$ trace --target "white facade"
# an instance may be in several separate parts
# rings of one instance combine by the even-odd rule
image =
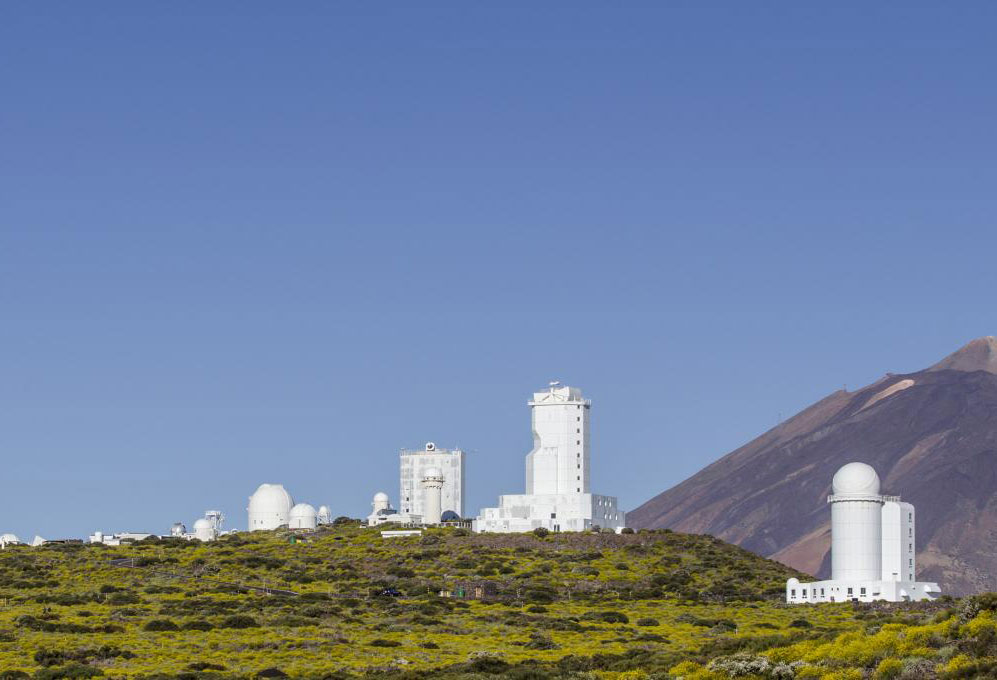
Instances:
[[[892,499],[884,503],[882,514],[882,581],[901,580],[913,581],[916,570],[916,559],[914,542],[915,532],[915,512],[912,504]]]
[[[402,514],[424,515],[422,482],[428,469],[438,470],[444,478],[444,484],[441,490],[441,511],[455,511],[459,516],[464,517],[464,452],[459,449],[448,450],[438,448],[433,442],[429,442],[420,450],[409,450],[403,449],[400,453],[400,468],[399,509]]]
[[[248,514],[248,527],[250,531],[277,529],[288,525],[290,510],[295,505],[291,496],[282,485],[265,483],[260,485],[256,491],[250,498],[247,510]]]
[[[442,491],[445,484],[445,479],[441,471],[435,468],[428,468],[421,482],[423,497],[423,524],[439,524],[442,516]]]
[[[583,399],[580,388],[552,386],[548,391],[536,393],[529,403],[531,407],[531,421],[534,444],[526,459],[526,494],[535,495],[589,493],[589,414],[591,402]]]
[[[935,599],[941,593],[936,583],[915,581],[915,556],[914,507],[897,497],[880,495],[880,480],[874,469],[866,464],[854,462],[844,466],[835,474],[828,502],[831,506],[831,547],[832,579],[804,584],[795,578],[787,580],[786,597],[788,603],[859,601],[911,601]]]
[[[526,494],[500,495],[498,507],[483,509],[472,525],[475,532],[524,532],[539,528],[555,531],[583,531],[593,527],[621,529],[625,526],[625,514],[619,507],[615,497],[590,494],[589,414],[591,402],[582,398],[581,389],[551,383],[548,390],[535,393],[529,403],[534,444],[526,459]]]

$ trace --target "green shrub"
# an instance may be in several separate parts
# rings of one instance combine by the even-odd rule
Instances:
[[[231,615],[224,618],[219,624],[218,628],[241,629],[259,627],[259,623],[252,617],[247,615]]]
[[[636,621],[636,626],[645,627],[656,626],[661,625],[657,619],[648,617],[640,618]]]
[[[543,527],[537,527],[532,532],[535,537],[542,539],[549,535],[549,530]]]
[[[198,631],[209,631],[214,629],[214,625],[208,621],[201,619],[196,620],[185,621],[182,626],[182,630],[189,631],[195,630]]]
[[[402,646],[402,643],[396,640],[378,638],[373,640],[369,642],[369,646],[386,648],[391,647],[398,647]]]
[[[180,627],[170,619],[154,619],[149,621],[144,625],[143,629],[150,632],[172,632],[179,631]]]

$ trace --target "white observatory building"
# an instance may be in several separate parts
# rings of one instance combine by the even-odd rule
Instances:
[[[534,446],[526,457],[526,494],[499,496],[499,507],[483,509],[473,525],[475,532],[525,532],[542,527],[552,531],[583,531],[593,527],[621,529],[625,526],[625,514],[619,509],[616,497],[596,495],[590,492],[590,452],[589,421],[591,402],[583,398],[580,389],[552,382],[547,390],[535,393],[530,403]]]
[[[260,485],[250,498],[247,510],[248,514],[248,527],[249,531],[270,530],[288,526],[291,509],[294,505],[293,499],[283,485],[265,483]]]
[[[305,503],[295,504],[292,497],[283,485],[265,483],[260,485],[250,498],[247,510],[249,531],[270,530],[281,528],[300,529],[315,529],[318,525],[331,523],[331,510],[326,506],[322,505],[318,511],[312,505]]]
[[[915,514],[913,505],[901,501],[899,496],[880,496],[880,478],[872,466],[859,462],[851,462],[839,469],[832,479],[832,494],[827,498],[831,508],[831,580],[803,584],[793,577],[786,582],[786,601],[790,603],[857,601],[867,602],[882,600],[893,602],[931,600],[941,595],[937,583],[915,582]]]
[[[288,526],[292,529],[315,529],[318,524],[318,513],[312,505],[305,503],[299,503],[290,509]]]
[[[433,471],[444,480],[440,492],[441,512],[452,511],[459,516],[464,517],[464,452],[459,449],[442,449],[432,442],[427,442],[422,449],[402,449],[400,453],[400,467],[399,500],[400,514],[423,517],[426,513],[424,506],[423,482],[429,471]]]

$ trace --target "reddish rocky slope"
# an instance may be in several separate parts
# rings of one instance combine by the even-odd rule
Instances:
[[[979,338],[924,372],[888,376],[856,392],[838,391],[627,514],[630,527],[670,528],[713,535],[812,574],[826,577],[829,563],[829,512],[825,502],[833,473],[844,464],[856,459],[873,465],[882,477],[884,493],[900,494],[918,508],[918,578],[938,581],[946,592],[958,594],[997,589],[997,338]]]

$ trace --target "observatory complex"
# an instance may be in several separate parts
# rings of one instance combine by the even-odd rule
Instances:
[[[263,483],[250,498],[247,510],[249,531],[268,530],[281,528],[300,529],[314,529],[320,524],[327,524],[331,522],[331,512],[328,507],[323,505],[317,511],[312,505],[305,503],[295,504],[289,492],[280,484]]]
[[[429,525],[459,520],[463,514],[464,504],[464,452],[459,449],[439,449],[434,442],[427,442],[423,448],[414,450],[404,449],[400,452],[399,467],[399,488],[400,510],[393,508],[388,495],[383,492],[376,493],[372,502],[372,512],[367,518],[368,525],[373,526],[390,522],[407,525],[418,524]]]
[[[583,398],[580,389],[552,382],[547,390],[535,393],[530,402],[534,447],[526,456],[526,494],[500,495],[498,507],[484,509],[472,525],[475,532],[527,532],[539,527],[553,531],[582,531],[596,527],[621,530],[625,525],[625,515],[618,507],[616,497],[596,495],[590,492],[590,452],[589,421],[591,402]]]
[[[884,600],[889,602],[931,600],[941,595],[937,583],[915,582],[915,513],[913,505],[901,501],[899,496],[880,496],[880,479],[873,467],[859,462],[851,462],[839,469],[832,479],[832,494],[827,498],[831,508],[831,580],[803,583],[794,578],[787,580],[786,601],[790,603],[859,601],[864,602]]]

